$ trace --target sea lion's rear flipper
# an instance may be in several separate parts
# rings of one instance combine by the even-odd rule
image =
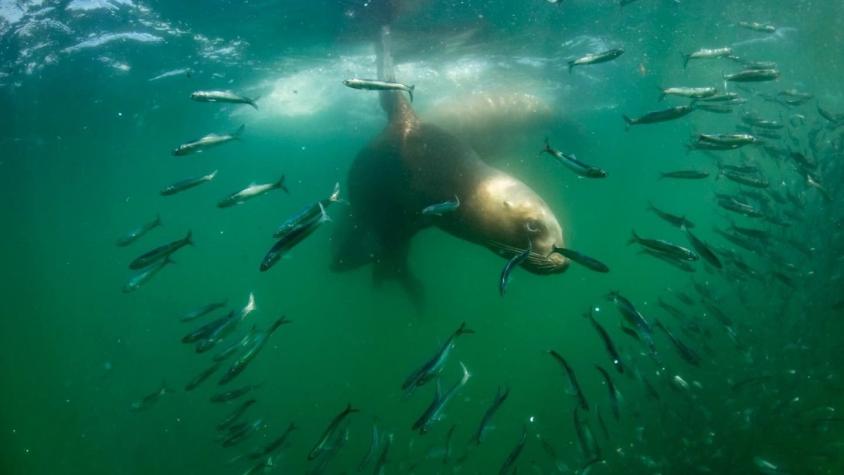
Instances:
[[[332,254],[331,271],[341,272],[355,269],[372,262],[374,257],[378,252],[378,246],[376,237],[372,229],[364,224],[354,217],[350,209],[346,208],[346,212],[338,213],[334,216],[335,221],[331,240],[332,244]]]
[[[421,310],[424,305],[424,288],[421,282],[410,270],[408,266],[409,240],[404,240],[383,249],[379,256],[374,260],[373,271],[373,283],[376,287],[380,287],[384,280],[396,280],[407,293],[411,301],[416,308]]]

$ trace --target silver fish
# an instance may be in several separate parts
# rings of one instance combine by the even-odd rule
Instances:
[[[754,31],[768,33],[773,33],[776,31],[776,27],[772,25],[768,24],[764,24],[759,22],[754,22],[740,21],[738,24],[740,27]]]
[[[453,212],[457,210],[461,204],[458,196],[454,195],[454,200],[450,200],[430,205],[424,208],[421,213],[426,216],[441,216],[444,214]]]
[[[298,229],[305,227],[322,218],[324,219],[325,211],[330,205],[341,201],[340,194],[340,185],[336,182],[333,192],[326,198],[318,201],[303,208],[283,222],[276,230],[273,235],[274,238],[280,239],[289,233]]]
[[[149,409],[158,403],[159,400],[164,396],[175,392],[166,385],[166,383],[162,383],[161,387],[154,392],[137,401],[131,403],[130,410],[134,412],[138,412]]]
[[[406,378],[401,387],[407,396],[417,388],[422,386],[438,375],[442,368],[455,344],[457,338],[466,334],[473,334],[476,332],[466,326],[466,322],[462,322],[458,329],[454,331],[440,348],[435,355],[428,360],[415,370]]]
[[[141,270],[141,271],[131,277],[122,289],[125,294],[136,290],[148,282],[167,265],[174,262],[168,256],[156,263],[150,264],[150,266]]]
[[[660,101],[662,100],[668,95],[697,99],[702,99],[712,97],[717,93],[717,89],[713,87],[670,87],[661,89]]]
[[[499,292],[501,296],[503,296],[509,283],[511,273],[513,269],[529,258],[533,247],[529,245],[527,249],[513,256],[505,265],[500,276],[499,283]]]
[[[235,131],[228,134],[221,134],[211,133],[199,139],[180,145],[172,151],[172,155],[183,156],[198,152],[230,142],[235,140],[239,140],[246,126],[242,125]]]
[[[199,102],[215,102],[239,104],[248,104],[257,110],[258,107],[255,101],[258,99],[251,99],[237,94],[231,91],[225,90],[208,90],[206,91],[197,91],[192,93],[190,97],[193,100]]]
[[[624,48],[615,48],[602,52],[589,54],[573,60],[568,61],[568,69],[570,74],[575,66],[597,64],[607,62],[620,57],[624,52]]]
[[[748,69],[732,74],[725,74],[723,77],[725,81],[738,82],[755,82],[770,81],[778,79],[780,75],[780,71],[776,69]]]
[[[362,90],[389,91],[403,91],[409,93],[410,101],[413,102],[413,93],[415,89],[415,85],[407,85],[399,83],[367,79],[358,79],[348,79],[343,81],[343,84],[350,88]]]
[[[313,447],[307,456],[308,460],[314,460],[322,454],[330,449],[330,441],[337,432],[340,425],[350,414],[358,412],[360,411],[352,407],[351,404],[347,404],[344,410],[335,416],[326,428],[321,437]]]
[[[224,208],[242,204],[248,200],[256,197],[273,190],[280,189],[289,194],[289,191],[285,184],[285,176],[283,175],[277,182],[265,184],[251,184],[243,190],[233,193],[220,201],[217,205],[220,208]]]
[[[193,245],[192,236],[192,232],[188,231],[187,235],[183,238],[158,247],[140,256],[131,262],[129,266],[130,269],[140,269],[147,268],[151,265],[169,256],[181,248],[187,245]]]
[[[457,391],[467,383],[471,376],[468,370],[464,364],[460,361],[460,365],[463,371],[463,377],[450,389],[443,393],[438,379],[437,390],[434,399],[428,407],[413,425],[412,429],[422,434],[426,433],[429,429],[432,423],[441,419],[441,414],[443,409],[450,399],[455,395]]]
[[[684,63],[684,68],[687,67],[689,61],[695,59],[709,59],[725,57],[732,55],[732,49],[728,47],[718,48],[713,49],[703,48],[689,54],[685,54],[681,53]]]
[[[189,189],[210,181],[214,179],[218,172],[217,169],[211,173],[203,176],[187,178],[169,185],[160,191],[161,196],[169,196]]]
[[[117,241],[117,245],[121,247],[128,246],[139,239],[151,230],[161,225],[161,220],[160,215],[157,215],[155,219],[150,222],[146,223],[131,231]]]
[[[599,168],[591,166],[578,160],[574,154],[567,154],[553,148],[550,145],[546,137],[544,149],[540,152],[546,153],[556,158],[564,165],[573,171],[578,175],[590,178],[603,178],[607,176],[607,172]]]

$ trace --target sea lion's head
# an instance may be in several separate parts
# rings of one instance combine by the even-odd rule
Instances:
[[[562,272],[569,266],[568,258],[554,252],[554,247],[565,247],[561,225],[544,200],[523,182],[503,173],[495,173],[480,182],[471,195],[466,197],[465,202],[461,209],[462,221],[471,227],[474,239],[502,255],[509,258],[531,247],[531,255],[522,265],[525,269],[538,274],[546,274]]]

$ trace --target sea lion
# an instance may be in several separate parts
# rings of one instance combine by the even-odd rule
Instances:
[[[388,278],[398,279],[416,303],[422,303],[422,286],[406,267],[410,239],[422,228],[434,225],[459,238],[482,245],[508,258],[530,247],[533,251],[521,266],[537,274],[559,273],[567,268],[569,260],[554,251],[554,247],[565,247],[562,228],[545,201],[521,181],[484,163],[471,147],[440,127],[420,121],[405,96],[395,91],[379,91],[381,105],[389,118],[385,129],[357,154],[348,175],[349,216],[335,228],[332,270],[339,271],[355,268],[370,262],[374,264],[373,275],[376,284]],[[376,45],[378,80],[396,82],[390,49],[390,28],[384,25]],[[425,216],[420,212],[431,204],[453,199],[457,195],[461,204],[456,210],[438,217]]]

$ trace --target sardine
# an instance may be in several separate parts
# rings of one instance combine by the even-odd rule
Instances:
[[[258,108],[256,101],[258,99],[251,99],[244,96],[241,96],[231,91],[225,90],[209,90],[205,91],[197,91],[192,93],[190,97],[193,100],[199,102],[214,102],[238,104],[248,104],[257,110]]]
[[[693,228],[695,226],[694,223],[689,220],[684,216],[681,216],[673,214],[655,207],[650,201],[648,205],[648,210],[652,212],[665,221],[670,224],[674,226],[679,227],[685,226],[689,228]]]
[[[373,421],[372,428],[372,432],[370,444],[368,449],[365,455],[357,467],[357,471],[360,472],[364,470],[369,464],[375,456],[379,448],[380,444],[380,438],[378,428],[377,421]]]
[[[249,457],[254,460],[259,458],[271,456],[275,452],[282,448],[285,443],[289,438],[293,431],[297,429],[297,427],[292,421],[283,433],[264,447],[264,448],[250,454]]]
[[[708,177],[709,173],[704,171],[692,170],[677,170],[679,171],[663,172],[660,173],[660,178],[688,179],[703,179]]]
[[[225,306],[228,301],[217,302],[208,304],[201,307],[196,308],[188,312],[182,317],[180,319],[181,322],[189,322],[200,318],[216,310]]]
[[[587,411],[589,410],[589,405],[582,391],[573,369],[563,357],[559,353],[554,350],[549,350],[548,353],[562,366],[566,373],[569,387],[568,392],[577,398],[578,404],[581,408]]]
[[[439,380],[437,382],[437,387],[434,399],[423,413],[412,426],[413,431],[417,431],[421,434],[425,434],[429,429],[431,424],[436,421],[441,419],[441,413],[445,406],[456,393],[461,388],[467,383],[471,375],[464,364],[460,362],[463,373],[462,379],[443,394]]]
[[[204,183],[208,182],[214,179],[218,172],[217,169],[209,174],[202,176],[188,178],[169,185],[160,191],[160,195],[166,196],[173,195],[192,188]]]
[[[225,448],[236,446],[254,434],[263,424],[263,419],[257,419],[240,430],[232,433],[222,441],[222,446]]]
[[[207,149],[221,145],[232,141],[239,140],[246,126],[242,125],[235,131],[228,134],[222,134],[211,133],[199,139],[180,145],[172,151],[172,155],[183,156],[194,153],[203,151]]]
[[[160,215],[157,215],[155,219],[131,231],[124,236],[117,240],[117,245],[120,247],[125,247],[135,242],[151,230],[162,225]]]
[[[650,124],[672,120],[680,118],[692,112],[694,108],[690,106],[678,106],[658,111],[649,112],[637,118],[631,118],[626,115],[622,115],[626,125],[626,130],[635,125]]]
[[[610,336],[606,330],[594,317],[592,310],[591,309],[583,315],[590,320],[590,322],[601,338],[614,366],[619,373],[624,373],[624,366],[620,356]]]
[[[575,155],[564,153],[551,147],[546,137],[544,149],[542,151],[558,159],[559,162],[576,173],[577,175],[589,178],[604,178],[607,176],[607,172],[601,169],[584,163],[578,160]]]
[[[743,28],[758,32],[770,33],[774,33],[776,31],[776,27],[772,25],[768,24],[764,24],[759,22],[754,22],[740,21],[737,25]]]
[[[515,255],[507,262],[502,270],[499,281],[499,292],[501,296],[503,296],[509,283],[511,271],[530,257],[532,246],[529,242],[528,248],[521,252]]]
[[[231,426],[253,405],[257,402],[255,399],[251,399],[244,402],[228,415],[223,421],[216,426],[216,429],[221,431],[227,429]]]
[[[193,245],[192,236],[191,231],[188,231],[187,235],[183,238],[158,247],[140,256],[131,262],[129,266],[130,269],[139,269],[146,268],[152,264],[164,259],[177,251],[181,248],[187,245]]]
[[[660,100],[664,100],[665,96],[670,95],[695,99],[701,99],[711,97],[717,94],[717,89],[713,87],[669,87],[661,89]]]
[[[729,114],[733,112],[733,107],[729,104],[722,104],[714,103],[712,104],[699,104],[695,105],[695,109],[715,113],[725,114]]]
[[[318,220],[325,219],[326,210],[330,205],[341,201],[340,194],[340,184],[336,183],[332,193],[326,198],[320,200],[305,207],[285,220],[276,230],[273,235],[274,238],[279,239],[301,228],[306,227]]]
[[[264,184],[251,184],[246,188],[237,192],[233,193],[220,201],[217,205],[220,208],[224,208],[242,204],[248,200],[276,189],[280,189],[289,194],[289,191],[285,184],[285,176],[282,176],[277,182]]]
[[[605,273],[609,272],[609,268],[603,263],[593,258],[573,250],[559,247],[553,245],[553,251],[562,255],[575,262],[596,272]]]
[[[508,398],[510,390],[506,387],[498,387],[495,397],[492,403],[485,412],[482,418],[479,426],[471,440],[475,445],[480,445],[492,419],[492,418],[506,399]]]
[[[303,223],[299,226],[285,232],[278,236],[278,239],[263,258],[259,268],[260,272],[265,272],[277,263],[283,255],[305,239],[318,229],[322,224],[331,220],[321,202],[318,204],[321,213],[318,219],[312,219]]]
[[[709,59],[725,57],[732,55],[732,49],[728,47],[720,48],[711,49],[703,48],[689,54],[681,54],[684,64],[684,68],[687,67],[690,60],[705,59]]]
[[[620,401],[621,397],[608,372],[604,368],[599,365],[596,365],[596,369],[600,372],[608,389],[612,412],[616,421],[620,421]]]
[[[187,383],[185,387],[185,391],[190,391],[196,388],[203,382],[209,378],[212,374],[218,370],[221,364],[218,362],[208,368],[204,370],[200,373],[188,383]]]
[[[458,329],[454,331],[440,348],[437,353],[409,375],[402,384],[401,389],[408,395],[434,378],[438,376],[449,355],[455,344],[457,338],[466,334],[474,334],[474,331],[466,326],[466,322],[462,322]]]
[[[196,353],[203,353],[211,349],[224,338],[235,330],[240,323],[251,313],[256,309],[255,303],[254,294],[250,293],[247,304],[237,314],[233,311],[226,316],[201,328],[196,332],[190,334],[186,337],[194,338],[196,342],[195,349]],[[198,338],[196,338],[198,333],[202,333],[203,329],[207,331]],[[182,341],[185,342],[185,337]]]
[[[732,74],[725,74],[723,77],[725,81],[738,82],[755,82],[770,81],[778,79],[780,75],[780,71],[777,69],[748,69]]]
[[[166,383],[162,383],[161,387],[154,392],[142,398],[141,400],[133,402],[130,407],[130,411],[137,412],[147,410],[157,404],[162,397],[175,391],[169,388]]]
[[[413,94],[415,89],[415,85],[407,85],[399,83],[367,79],[348,79],[343,81],[343,84],[350,88],[362,90],[387,91],[403,91],[408,93],[410,98],[410,102],[413,103]]]
[[[429,216],[439,216],[456,211],[460,205],[459,197],[455,195],[453,200],[450,200],[430,205],[424,208],[421,212],[422,215]]]
[[[631,237],[628,241],[628,244],[636,243],[654,251],[662,253],[681,260],[690,261],[694,261],[698,260],[698,256],[693,252],[683,247],[664,240],[645,238],[640,237],[634,230]]]
[[[665,333],[677,351],[678,354],[689,364],[696,367],[700,366],[701,360],[700,356],[693,350],[684,343],[671,332],[657,319],[654,325]]]
[[[129,293],[135,291],[148,282],[165,267],[173,262],[168,255],[161,261],[152,263],[147,267],[141,270],[131,277],[127,283],[124,286],[122,290],[125,293]]]
[[[248,365],[260,352],[266,344],[273,333],[282,325],[292,323],[286,316],[282,316],[275,321],[269,329],[264,332],[257,334],[252,340],[249,347],[235,360],[218,383],[220,385],[225,385],[245,370]]]
[[[615,303],[619,312],[629,324],[633,325],[637,335],[641,338],[643,342],[648,348],[653,356],[656,357],[657,353],[653,338],[653,332],[651,327],[647,320],[635,307],[631,302],[617,291],[612,291],[607,295],[607,299]]]
[[[237,399],[261,387],[261,384],[254,385],[250,384],[243,387],[221,393],[218,393],[211,396],[210,401],[213,403],[226,403],[235,399]]]
[[[513,449],[512,449],[503,463],[499,471],[499,475],[506,475],[510,473],[522,452],[527,440],[527,426],[524,426],[519,440]]]
[[[686,226],[680,227],[686,234],[693,248],[694,248],[698,255],[702,256],[709,264],[718,269],[723,268],[720,260],[715,253],[711,250],[707,244],[695,236]]]
[[[579,58],[568,61],[568,69],[570,74],[575,66],[597,64],[607,62],[617,58],[624,53],[624,48],[616,48],[601,52],[588,54]]]
[[[347,404],[344,410],[335,416],[331,421],[321,436],[308,454],[308,460],[314,460],[329,449],[329,442],[333,437],[337,431],[341,423],[350,415],[360,411],[352,407],[351,404]]]

